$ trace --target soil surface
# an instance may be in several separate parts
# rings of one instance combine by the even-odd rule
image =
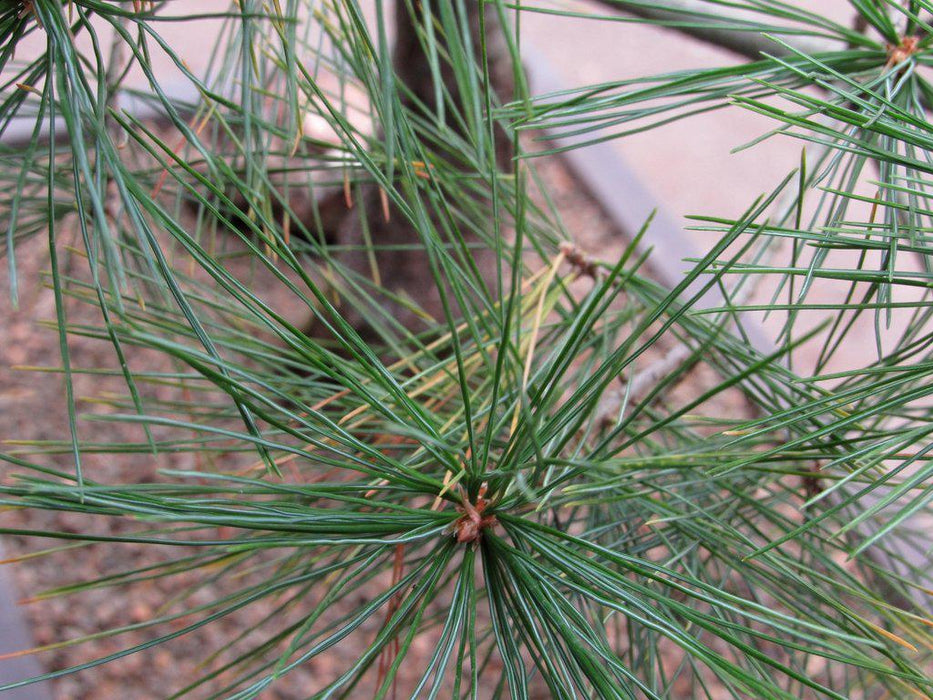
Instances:
[[[67,437],[68,425],[60,373],[35,370],[60,366],[59,337],[47,322],[55,319],[54,296],[45,283],[48,266],[47,239],[38,237],[19,244],[16,251],[20,299],[18,310],[10,307],[8,295],[0,303],[0,438],[6,450],[25,449],[16,441],[56,441]],[[45,670],[63,669],[112,654],[152,638],[153,630],[132,630],[133,625],[152,618],[200,578],[202,573],[152,579],[134,585],[121,595],[108,588],[37,600],[24,600],[21,608],[38,646],[53,645],[35,657]],[[258,604],[157,647],[55,680],[52,686],[55,698],[152,698],[169,696],[194,676],[207,652],[221,650],[245,628],[259,622],[268,611],[268,605]],[[68,547],[50,539],[48,546],[59,550],[35,557],[40,540],[9,535],[3,542],[8,557],[21,559],[9,567],[19,591],[38,592],[69,585],[90,577],[149,565],[174,554],[149,545],[111,544]],[[600,258],[614,259],[625,246],[625,237],[581,189],[558,159],[535,161],[568,231],[572,232],[580,248]],[[92,479],[111,483],[159,481],[159,470],[194,468],[191,455],[120,455],[86,455],[82,469]],[[320,677],[353,660],[378,631],[381,620],[375,618],[331,653],[308,662],[263,696],[270,698],[299,698]],[[139,524],[114,518],[92,520],[78,514],[36,510],[2,512],[0,520],[4,526],[36,531],[92,532],[101,536],[134,530]],[[106,396],[110,382],[116,392],[123,387],[119,378],[77,373],[74,381],[80,414],[106,413],[115,409],[98,398]],[[113,366],[112,349],[105,343],[75,337],[68,340],[75,369]],[[129,424],[81,420],[82,439],[111,442],[141,438]],[[426,637],[418,639],[400,675],[401,687],[421,676],[417,657],[429,658],[435,643]],[[172,369],[163,356],[137,353],[132,359],[134,366],[156,371]],[[191,603],[207,602],[223,594],[224,581],[207,582],[195,590]],[[93,307],[68,299],[66,305],[69,320],[74,323],[93,318]],[[684,391],[694,393],[715,381],[713,373],[697,368]],[[732,414],[749,410],[740,394],[732,393],[718,398]],[[71,646],[68,641],[120,627],[130,628],[118,636],[104,636]],[[73,463],[68,454],[43,456],[44,462],[68,470]],[[0,273],[0,289],[9,285],[5,265]],[[17,469],[3,466],[4,479]],[[646,362],[665,351],[660,346]],[[78,268],[82,260],[70,261]]]

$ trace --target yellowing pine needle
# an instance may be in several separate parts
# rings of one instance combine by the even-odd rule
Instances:
[[[540,284],[538,295],[539,296],[531,333],[523,371],[521,391],[523,395],[526,390],[537,341],[543,316],[547,292],[553,282],[559,268],[565,258],[565,254],[562,250],[555,258],[544,281]],[[510,435],[514,434],[517,427],[520,411],[521,401],[516,404],[510,429]]]
[[[880,635],[898,644],[903,647],[915,652],[919,651],[915,646],[901,637],[865,619],[864,622]]]

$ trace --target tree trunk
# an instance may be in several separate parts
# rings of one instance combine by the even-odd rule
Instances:
[[[374,300],[408,330],[417,331],[431,327],[422,311],[436,319],[442,319],[441,295],[429,266],[429,261],[418,232],[400,212],[390,209],[386,218],[384,194],[374,185],[367,185],[357,191],[355,206],[346,212],[336,229],[336,243],[351,248],[337,256],[339,262],[357,275],[376,281],[387,294],[372,292]],[[439,10],[417,1],[412,6],[405,0],[399,0],[396,5],[397,38],[393,56],[394,71],[409,93],[403,98],[403,107],[428,118],[440,118],[441,108],[447,112],[447,124],[457,123],[449,117],[451,110],[465,111],[470,105],[464,105],[454,72],[449,64],[440,58],[440,76],[444,90],[454,103],[438,106],[430,60],[418,31],[429,19],[434,21],[440,55],[447,53],[448,45],[438,28]],[[499,97],[510,98],[513,90],[513,72],[507,43],[495,7],[487,6],[485,11],[486,47],[491,88]],[[470,29],[469,39],[477,66],[482,69],[480,3],[470,0],[462,4],[451,1],[447,11],[458,14],[466,12],[466,24]],[[340,313],[368,340],[375,340],[375,331],[365,319],[367,310],[346,303]],[[511,168],[512,142],[503,128],[497,126],[494,133],[496,161],[500,169]],[[373,257],[367,247],[367,237],[372,244],[378,277],[373,274]],[[438,157],[454,160],[459,154],[437,152]],[[478,253],[477,264],[483,269],[482,253]],[[395,296],[417,304],[417,310]]]

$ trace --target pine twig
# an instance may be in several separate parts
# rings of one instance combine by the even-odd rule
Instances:
[[[698,0],[666,0],[666,5],[674,9],[659,8],[652,3],[620,2],[616,0],[597,0],[602,4],[607,5],[617,11],[647,20],[668,23],[669,28],[703,41],[751,60],[760,60],[764,53],[777,56],[791,54],[794,49],[810,55],[842,48],[842,44],[813,37],[794,36],[781,38],[791,49],[787,48],[760,34],[737,31],[729,27],[733,20],[738,19],[719,8],[723,15],[705,25],[701,24],[702,16],[710,11],[709,4]]]

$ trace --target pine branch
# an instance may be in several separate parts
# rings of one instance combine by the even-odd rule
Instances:
[[[763,54],[779,56],[792,54],[792,50],[782,46],[765,36],[751,32],[737,31],[729,26],[732,20],[744,18],[740,13],[728,14],[724,9],[719,20],[711,21],[708,16],[710,4],[701,0],[666,0],[667,7],[658,7],[656,3],[629,2],[625,0],[597,0],[600,4],[608,6],[614,10],[659,24],[753,61],[761,59]],[[809,55],[836,50],[843,45],[831,40],[803,36],[781,37],[791,47]]]

